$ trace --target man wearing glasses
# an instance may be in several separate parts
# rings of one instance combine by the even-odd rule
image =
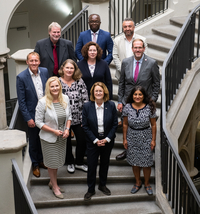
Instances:
[[[83,59],[81,52],[82,47],[87,43],[91,41],[96,42],[101,48],[103,50],[102,59],[106,61],[108,64],[109,65],[113,58],[112,56],[113,46],[113,41],[109,32],[103,31],[105,30],[100,29],[101,20],[99,15],[97,14],[91,14],[89,17],[89,23],[90,29],[86,31],[80,33],[80,35],[78,41],[76,45],[75,53],[77,58],[79,61]]]

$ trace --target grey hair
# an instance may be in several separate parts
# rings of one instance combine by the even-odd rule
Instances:
[[[48,27],[48,32],[50,32],[52,28],[52,27],[56,27],[60,28],[61,31],[61,26],[56,22],[52,22]]]

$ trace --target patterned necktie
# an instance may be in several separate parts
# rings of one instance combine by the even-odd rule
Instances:
[[[56,75],[57,77],[58,73],[58,59],[57,54],[56,45],[54,45],[53,50],[54,64],[54,70],[53,71],[54,75]]]
[[[96,43],[96,33],[92,33],[93,35],[93,40],[92,41]]]
[[[137,64],[135,69],[134,80],[136,83],[137,79],[139,72],[139,61],[137,61]]]

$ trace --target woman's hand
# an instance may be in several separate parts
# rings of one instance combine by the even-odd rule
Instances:
[[[106,143],[108,142],[104,139],[102,140],[98,140],[97,142],[97,146],[105,146],[105,142]]]
[[[151,143],[151,149],[152,151],[155,147],[156,146],[156,142],[152,140]]]
[[[123,145],[126,150],[128,147],[127,140],[126,138],[124,141],[123,139]]]
[[[67,128],[63,133],[63,138],[67,138],[69,135],[69,130]]]
[[[62,136],[63,134],[64,133],[60,130],[54,130],[54,134],[57,136]]]

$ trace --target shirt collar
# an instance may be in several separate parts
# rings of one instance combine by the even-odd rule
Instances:
[[[96,109],[100,108],[104,109],[104,101],[101,106],[98,106],[96,102],[95,103],[95,109],[98,110]]]
[[[99,33],[99,30],[95,32],[96,35],[100,34]],[[94,32],[91,30],[89,31],[91,31],[91,35],[93,35]]]
[[[35,75],[30,69],[29,67],[28,69],[31,76],[34,75]],[[40,71],[38,67],[38,73],[36,74],[40,74]]]
[[[133,41],[135,37],[135,33],[134,33],[132,38],[131,41],[132,42]],[[124,39],[128,41],[124,33],[123,32],[124,36]]]
[[[53,42],[51,40],[49,36],[49,38],[52,48],[54,46]],[[56,46],[59,46],[60,39],[59,39],[56,44]]]

